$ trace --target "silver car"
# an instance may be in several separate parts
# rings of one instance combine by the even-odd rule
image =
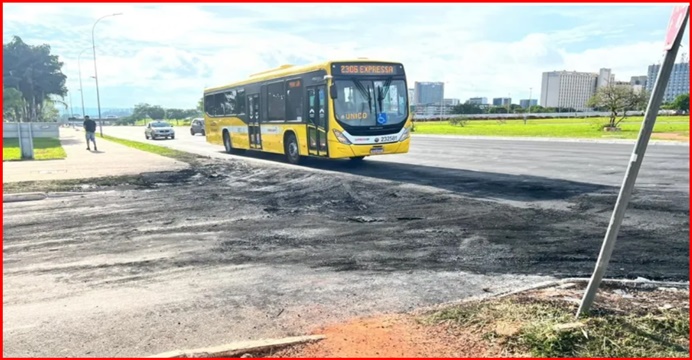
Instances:
[[[190,130],[190,134],[193,136],[199,133],[205,136],[205,126],[204,119],[202,118],[196,118],[191,121]]]
[[[154,121],[146,125],[145,131],[145,135],[146,139],[168,138],[173,139],[175,138],[175,131],[170,123],[160,121]]]

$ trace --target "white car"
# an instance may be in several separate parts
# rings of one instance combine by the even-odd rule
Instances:
[[[173,139],[175,138],[175,131],[170,123],[160,121],[156,121],[148,123],[145,129],[145,135],[146,139],[168,138]]]

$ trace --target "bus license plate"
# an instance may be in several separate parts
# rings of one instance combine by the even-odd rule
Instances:
[[[381,147],[376,147],[378,148],[373,147],[370,151],[371,154],[380,154],[384,153],[384,149]]]

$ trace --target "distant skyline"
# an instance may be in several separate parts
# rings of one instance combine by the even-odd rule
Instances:
[[[673,5],[606,5],[406,4],[131,4],[106,3],[102,4],[3,4],[3,43],[16,35],[32,46],[47,42],[63,62],[74,107],[80,107],[77,55],[87,48],[81,58],[85,108],[96,108],[91,47],[91,29],[95,20],[103,15],[120,12],[124,15],[104,19],[95,27],[101,108],[128,108],[143,102],[170,108],[194,108],[205,87],[243,79],[252,73],[288,63],[301,64],[335,58],[365,57],[403,62],[407,69],[409,88],[417,81],[445,82],[445,98],[457,98],[463,101],[471,97],[529,99],[529,87],[535,99],[540,93],[542,72],[558,70],[597,72],[601,68],[611,68],[617,80],[628,81],[631,76],[646,75],[648,66],[661,61],[663,37]],[[687,30],[682,43],[689,44],[689,34]],[[683,48],[680,55],[690,49]]]

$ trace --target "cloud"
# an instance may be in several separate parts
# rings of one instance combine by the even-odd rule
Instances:
[[[252,73],[288,63],[298,64],[334,58],[364,57],[400,61],[406,65],[410,88],[414,81],[446,81],[445,96],[464,100],[472,96],[503,97],[511,93],[515,100],[528,97],[531,88],[533,99],[538,97],[542,72],[562,69],[597,72],[599,68],[610,67],[619,79],[646,73],[647,66],[660,60],[662,37],[671,10],[671,6],[573,6],[434,4],[417,5],[353,4],[241,4],[226,5],[169,4],[3,4],[3,38],[6,43],[12,35],[19,35],[29,44],[49,43],[65,64],[64,71],[68,76],[68,87],[78,95],[78,56],[82,51],[81,68],[86,101],[94,87],[91,33],[94,20],[104,15],[120,12],[124,15],[104,18],[95,27],[99,81],[102,93],[114,106],[125,107],[144,101],[171,107],[194,107],[204,87],[243,79]]]

